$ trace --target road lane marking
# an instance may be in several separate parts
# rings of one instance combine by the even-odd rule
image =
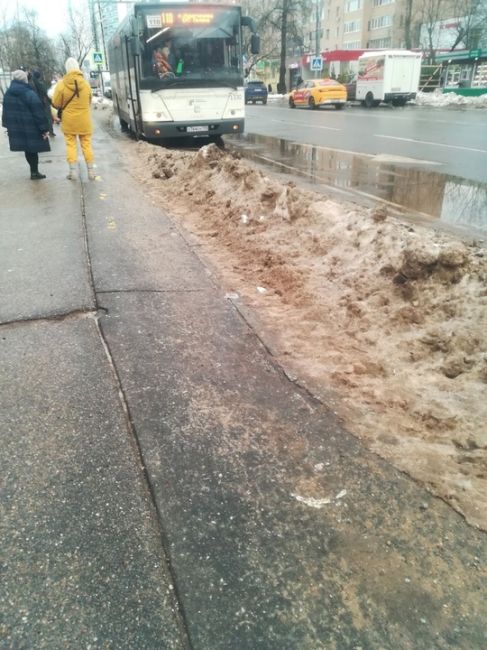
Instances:
[[[442,147],[456,149],[460,150],[477,152],[482,153],[487,153],[487,150],[461,146],[445,144],[431,141],[420,140],[409,138],[398,137],[379,134],[374,134],[374,137],[396,140],[405,142],[409,142],[417,144],[423,144]]]
[[[372,112],[368,109],[363,109],[358,106],[349,106],[347,111],[341,115],[345,115],[353,113],[354,119],[359,118],[365,119],[370,122],[372,119],[381,120],[385,117],[396,121],[419,122],[439,124],[444,124],[454,126],[470,126],[472,122],[468,118],[464,121],[445,119],[437,119],[436,115],[430,117],[434,119],[423,116],[419,116],[418,112],[405,114],[396,112],[392,109],[385,108],[379,112]],[[286,105],[276,106],[278,105],[269,105],[267,111],[274,109],[289,112],[289,107]]]
[[[272,119],[270,121],[278,123],[287,125],[291,124],[296,125],[302,127],[314,129],[320,129],[336,131],[342,131],[342,129],[338,128],[314,125],[309,125],[304,123],[298,122],[294,122],[286,120],[286,121],[282,120]]]

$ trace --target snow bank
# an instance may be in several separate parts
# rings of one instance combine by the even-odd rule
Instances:
[[[284,368],[341,414],[349,427],[377,452],[419,480],[465,515],[471,523],[487,528],[487,398],[487,258],[479,243],[461,240],[392,218],[385,207],[368,210],[270,178],[236,154],[225,153],[212,144],[194,152],[169,150],[139,142],[134,166],[142,182],[151,188],[159,204],[166,205],[200,241],[205,252],[220,270],[227,292],[258,311],[264,340],[270,332],[273,350]]]
[[[443,107],[458,106],[478,108],[487,108],[487,93],[478,97],[466,97],[452,92],[444,94],[440,91],[435,91],[431,93],[427,93],[419,92],[414,103],[418,105],[438,107]]]

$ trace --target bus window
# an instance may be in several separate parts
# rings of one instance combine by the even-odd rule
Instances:
[[[142,14],[139,35],[141,48],[142,70],[141,88],[157,88],[172,84],[198,86],[210,85],[215,82],[238,86],[243,84],[243,71],[240,38],[240,13],[233,8],[205,7],[197,7],[192,4],[191,9],[164,11],[156,14],[154,9],[140,7]]]

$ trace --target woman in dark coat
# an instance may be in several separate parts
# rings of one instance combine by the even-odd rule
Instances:
[[[43,104],[35,91],[29,86],[27,73],[21,70],[17,70],[12,74],[13,79],[4,96],[2,118],[2,126],[7,129],[11,151],[23,151],[30,168],[32,181],[47,177],[38,171],[39,153],[50,151],[49,137],[49,124]]]
[[[49,134],[52,138],[56,135],[53,130],[53,123],[51,109],[51,101],[49,97],[47,92],[47,88],[42,78],[41,74],[39,70],[35,70],[32,74],[32,88],[36,91],[44,106],[45,111],[48,119],[49,127]]]

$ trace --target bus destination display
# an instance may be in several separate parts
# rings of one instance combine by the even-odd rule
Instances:
[[[206,12],[170,11],[165,11],[158,15],[147,15],[147,27],[150,28],[173,27],[182,26],[204,26],[214,24],[215,16],[214,12],[204,11]]]

